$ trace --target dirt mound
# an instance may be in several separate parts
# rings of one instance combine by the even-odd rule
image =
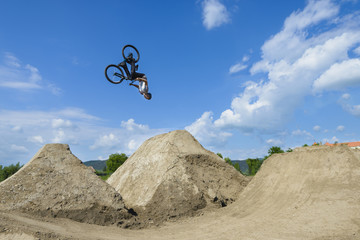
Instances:
[[[321,239],[334,239],[330,236],[353,235],[355,240],[360,238],[360,150],[353,150],[346,146],[329,147],[325,146],[299,148],[289,153],[277,154],[273,155],[265,161],[260,170],[245,189],[235,204],[231,205],[229,210],[237,214],[238,227],[246,227],[249,233],[255,232],[247,236],[251,239],[312,239],[319,236],[325,236],[329,238],[318,238]],[[248,224],[250,222],[258,222],[261,227],[260,232]]]
[[[0,183],[0,210],[19,211],[42,216],[63,217],[82,222],[106,225],[117,223],[126,223],[132,216],[125,207],[121,196],[110,186],[99,178],[77,158],[71,152],[68,145],[62,144],[48,144],[41,148],[35,156],[24,167],[11,177]]]
[[[191,134],[184,130],[180,130],[156,136],[145,141],[135,153],[106,181],[117,190],[123,197],[126,205],[142,213],[149,221],[160,222],[172,218],[183,216],[191,216],[199,209],[217,206],[226,206],[237,198],[239,194],[247,184],[248,180],[222,159],[215,154],[203,148]]]

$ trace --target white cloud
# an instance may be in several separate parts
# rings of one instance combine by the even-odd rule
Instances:
[[[13,144],[10,146],[11,153],[12,152],[14,152],[25,153],[29,151],[26,147]]]
[[[229,72],[231,74],[233,74],[241,71],[247,68],[247,65],[240,63],[238,63],[230,67]]]
[[[121,127],[122,127],[129,131],[145,131],[149,130],[149,127],[147,125],[137,124],[135,123],[134,119],[130,119],[127,121],[122,121],[121,123]]]
[[[360,47],[356,47],[358,48],[354,49],[354,53],[357,53],[355,54],[360,55]]]
[[[202,116],[193,123],[190,125],[185,127],[185,129],[191,133],[194,137],[202,143],[211,146],[218,146],[224,144],[228,138],[232,136],[232,134],[227,132],[223,131],[213,124],[213,113],[211,112],[206,112],[202,114]]]
[[[58,94],[62,91],[53,84],[46,84],[43,80],[39,70],[35,67],[29,64],[24,64],[13,54],[8,52],[4,54],[4,59],[0,67],[0,88],[8,88],[23,91],[35,90],[46,89],[50,90],[53,94]]]
[[[44,144],[48,142],[61,143],[69,144],[74,154],[81,153],[78,157],[84,161],[96,159],[96,156],[105,156],[117,152],[122,152],[127,154],[131,154],[147,139],[161,133],[168,132],[170,129],[152,129],[146,125],[137,123],[132,119],[122,122],[121,127],[116,128],[112,128],[102,125],[104,121],[97,117],[89,114],[82,109],[74,108],[66,108],[56,111],[51,111],[47,112],[41,111],[18,111],[0,110],[0,159],[4,160],[6,165],[20,161],[25,164],[36,152],[39,148],[39,144]]]
[[[243,62],[245,62],[249,61],[250,57],[248,55],[244,55],[242,59]]]
[[[61,110],[57,113],[58,115],[63,116],[67,118],[71,118],[89,120],[97,120],[101,119],[97,117],[86,113],[85,110],[79,108],[69,107],[62,110]]]
[[[55,137],[52,140],[53,143],[66,143],[65,140],[66,138],[65,133],[64,131],[60,129],[61,130],[55,131],[55,135],[54,133]]]
[[[216,27],[218,27],[230,21],[230,18],[229,13],[224,5],[218,0],[204,0],[202,4],[203,10],[203,24],[207,30],[210,30]]]
[[[355,116],[360,117],[360,105],[353,105],[345,104],[342,106],[344,110],[351,114]]]
[[[43,137],[38,135],[39,136],[33,136],[27,139],[30,141],[30,142],[42,144],[44,143],[44,141]]]
[[[15,132],[22,132],[23,130],[21,126],[15,126],[11,129]]]
[[[139,148],[142,143],[143,142],[139,142],[133,139],[131,139],[128,144],[128,149],[134,151],[138,148]]]
[[[304,10],[294,12],[288,17],[286,19],[284,23],[283,28],[280,32],[276,34],[262,46],[263,60],[256,65],[257,66],[254,70],[261,66],[265,66],[272,61],[278,61],[282,60],[289,61],[293,61],[299,58],[303,54],[306,49],[312,45],[316,45],[316,42],[322,40],[315,37],[307,40],[306,38],[308,34],[306,28],[313,26],[322,21],[331,19],[336,16],[339,10],[339,7],[334,5],[330,0],[322,0],[318,1],[310,0]],[[265,69],[261,68],[263,70],[267,70],[265,67]]]
[[[108,160],[109,156],[103,157],[105,156],[99,156],[98,155],[97,160],[103,160],[101,161],[105,160]]]
[[[21,63],[14,55],[10,53],[5,53],[5,59],[2,66],[0,64],[0,87],[17,89],[18,90],[27,90],[40,89],[43,87],[39,83],[42,78],[37,69],[29,64],[26,64],[24,67]]]
[[[344,94],[343,94],[341,98],[340,98],[338,102],[346,112],[351,113],[349,114],[353,115],[357,117],[360,117],[360,105],[351,105],[348,101],[350,100],[351,96],[350,94],[346,93]]]
[[[255,131],[266,132],[275,131],[283,127],[291,118],[293,113],[302,103],[305,97],[312,94],[315,89],[329,90],[333,88],[337,89],[341,86],[354,86],[360,81],[357,77],[359,71],[356,67],[360,59],[356,58],[351,59],[348,54],[356,45],[360,44],[360,14],[356,12],[354,14],[342,17],[338,15],[339,11],[339,6],[328,0],[310,0],[304,9],[294,12],[286,19],[282,30],[266,41],[262,47],[262,59],[253,65],[250,70],[254,78],[256,73],[261,72],[267,73],[267,79],[250,81],[245,83],[243,91],[232,100],[230,107],[222,112],[219,119],[206,123],[217,128],[235,128],[244,132]],[[359,110],[357,106],[353,106],[351,112],[356,115]],[[346,74],[340,80],[340,73]],[[336,71],[338,75],[330,75]],[[331,80],[325,82],[325,77]],[[324,24],[327,28],[321,28]]]
[[[315,91],[330,90],[342,90],[346,88],[355,86],[360,85],[360,59],[350,59],[344,61],[340,63],[335,63],[317,79],[315,81],[313,86]]]
[[[269,139],[267,140],[266,141],[266,142],[268,145],[277,146],[284,144],[283,143],[281,140],[277,139]]]
[[[292,130],[292,135],[297,136],[305,136],[309,138],[313,138],[312,134],[310,133],[305,130],[302,130],[298,129],[293,131]]]
[[[339,125],[336,130],[341,132],[344,131],[345,127],[343,125]]]
[[[95,142],[94,144],[90,146],[91,151],[92,150],[100,148],[112,148],[117,146],[120,144],[120,140],[115,134],[111,133],[109,134],[100,136]]]
[[[96,150],[101,149],[105,152],[120,152],[124,153],[129,154],[133,153],[145,140],[157,134],[166,132],[165,130],[159,129],[150,129],[148,125],[137,124],[134,119],[129,119],[129,120],[121,122],[121,128],[109,129],[106,131],[109,133],[102,134],[96,138],[96,140],[88,147],[92,150]]]
[[[331,139],[325,138],[324,138],[322,142],[324,142],[327,143],[325,142],[332,143],[339,142],[339,139],[335,136],[334,135]]]
[[[53,119],[51,124],[53,128],[71,127],[72,125],[71,121],[67,120],[64,120],[60,118],[56,118],[58,119]]]
[[[320,131],[321,127],[318,125],[317,125],[313,127],[313,130],[317,132]]]
[[[53,119],[52,122],[52,127],[55,128],[69,128],[73,126],[72,122],[69,120],[57,119]]]
[[[345,99],[346,100],[350,98],[352,96],[350,94],[346,93],[342,95],[342,99]]]
[[[5,61],[4,59],[5,64],[9,66],[10,67],[20,68],[21,66],[21,62],[12,54],[8,52],[6,52],[5,55]]]

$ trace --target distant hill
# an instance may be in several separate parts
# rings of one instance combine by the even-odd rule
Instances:
[[[239,163],[240,169],[243,173],[247,171],[248,170],[248,166],[246,162],[246,160],[231,160],[231,161],[233,164],[238,163]]]
[[[95,170],[99,170],[102,171],[106,165],[106,160],[90,160],[83,163],[87,166],[92,166]],[[246,160],[232,160],[232,164],[239,163],[240,169],[243,173],[247,171],[248,170],[248,166],[246,162]]]
[[[103,171],[106,166],[106,160],[89,160],[91,161],[82,162],[87,166],[91,166],[96,170]]]

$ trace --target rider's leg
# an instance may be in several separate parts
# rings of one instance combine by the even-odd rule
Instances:
[[[139,86],[135,84],[131,83],[129,85],[133,86],[139,89]]]

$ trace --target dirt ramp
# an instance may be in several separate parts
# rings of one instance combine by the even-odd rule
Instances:
[[[68,145],[62,144],[48,144],[41,148],[33,158],[18,172],[0,184],[0,210],[20,211],[32,214],[43,216],[63,217],[72,219],[77,221],[102,225],[107,225],[117,223],[121,223],[125,224],[132,216],[126,209],[119,193],[106,183],[99,178],[77,158],[71,152]]]
[[[106,181],[117,190],[122,195],[127,206],[134,208],[137,211],[141,211],[143,216],[147,217],[149,221],[160,222],[171,218],[175,218],[181,216],[190,216],[200,209],[225,206],[235,200],[249,181],[231,166],[215,154],[203,148],[199,143],[191,134],[184,130],[180,130],[156,136],[145,141],[135,153]]]
[[[245,227],[248,222],[260,222],[262,232],[259,239],[312,239],[319,236],[338,236],[352,234],[360,240],[360,151],[351,149],[346,146],[329,147],[325,146],[297,148],[294,152],[273,155],[265,161],[260,170],[242,193],[237,202],[230,206],[228,210],[233,212],[233,216],[239,219],[239,227]],[[249,233],[257,231],[253,226],[247,225]],[[249,236],[256,240],[255,234]],[[342,238],[328,238],[318,239],[342,239]]]

